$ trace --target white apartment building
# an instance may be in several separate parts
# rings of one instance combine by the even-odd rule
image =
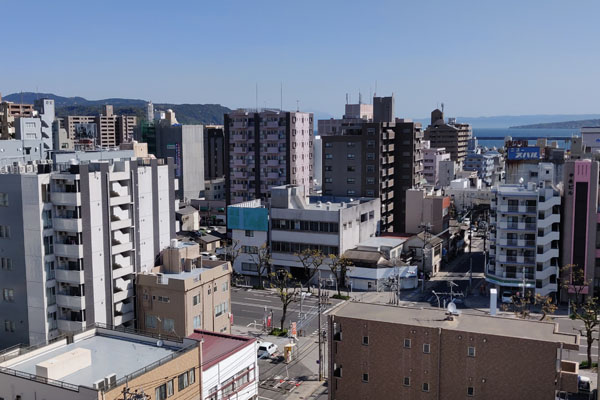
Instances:
[[[437,186],[440,182],[439,174],[440,166],[440,162],[445,161],[450,161],[450,153],[446,152],[445,148],[427,148],[423,150],[423,159],[424,167],[423,174],[428,183],[432,185]]]
[[[0,253],[2,264],[0,271],[0,288],[4,294],[0,302],[0,320],[4,329],[0,336],[0,348],[20,343],[38,344],[66,332],[77,332],[94,323],[134,326],[134,277],[137,272],[148,271],[154,266],[156,257],[175,235],[173,162],[155,159],[129,159],[98,162],[53,164],[44,161],[34,164],[3,167],[0,171]]]
[[[289,184],[302,185],[312,190],[314,173],[313,166],[314,150],[313,113],[266,110],[259,112],[249,112],[241,109],[225,115],[225,146],[228,156],[225,168],[226,182],[227,204],[234,204],[253,199],[268,198],[271,187]]]
[[[501,293],[509,292],[513,294],[524,290],[543,295],[553,295],[558,291],[557,281],[559,273],[560,211],[561,198],[559,192],[552,184],[554,177],[552,164],[540,163],[537,182],[531,182],[514,185],[501,185],[493,188],[494,197],[491,204],[491,223],[489,259],[485,275],[487,281],[499,288]]]
[[[478,178],[472,179],[464,178],[460,178],[451,181],[449,186],[445,187],[443,191],[445,195],[450,196],[457,212],[464,212],[481,205],[490,205],[492,199],[495,195],[490,188],[483,185],[482,180]]]
[[[266,242],[271,251],[273,269],[285,268],[298,278],[303,278],[304,270],[296,254],[306,249],[319,249],[326,255],[332,254],[339,256],[378,233],[380,221],[380,199],[365,198],[327,197],[307,196],[304,187],[293,185],[272,188],[269,210],[259,203],[244,203],[228,207],[228,227],[232,230],[233,240],[238,240],[242,247],[242,254],[235,260],[234,271],[247,275],[257,275],[255,262],[252,253]],[[326,277],[331,273],[325,263],[322,268]],[[244,213],[243,218],[236,216],[235,213]]]

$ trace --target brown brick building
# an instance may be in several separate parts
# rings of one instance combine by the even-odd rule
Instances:
[[[329,316],[329,365],[330,399],[440,399],[449,400],[473,397],[483,399],[552,399],[558,389],[577,392],[577,363],[567,361],[557,362],[558,349],[579,350],[579,339],[578,335],[558,333],[558,324],[474,314],[464,314],[450,317],[441,309],[400,308],[392,306],[360,303],[346,303]]]

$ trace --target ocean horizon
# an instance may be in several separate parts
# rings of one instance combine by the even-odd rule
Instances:
[[[486,139],[486,137],[521,137],[546,138],[550,141],[555,137],[564,137],[579,136],[581,132],[577,129],[533,129],[511,128],[473,128],[473,137],[476,137],[481,145],[489,147],[495,147],[499,148],[504,146],[504,140]],[[558,146],[564,148],[570,148],[570,142],[562,140],[557,140]],[[530,146],[535,144],[535,139],[529,141]]]

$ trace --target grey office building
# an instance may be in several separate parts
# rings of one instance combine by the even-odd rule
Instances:
[[[177,196],[180,200],[188,201],[192,199],[202,197],[205,189],[204,156],[204,141],[203,137],[204,127],[201,125],[180,125],[182,124],[169,125],[166,119],[155,125],[156,156],[159,158],[173,158],[175,163],[175,176],[179,181],[179,187],[176,192]]]
[[[212,180],[225,177],[225,149],[224,128],[220,125],[208,125],[204,127],[204,174],[205,180]]]

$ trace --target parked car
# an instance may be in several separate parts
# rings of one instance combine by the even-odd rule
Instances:
[[[203,260],[204,259],[214,261],[218,260],[218,257],[215,255],[211,253],[207,252],[201,252],[200,254]]]
[[[261,342],[258,347],[257,356],[260,358],[265,358],[270,357],[275,354],[278,350],[278,346],[270,342]]]
[[[502,293],[501,299],[502,303],[512,303],[512,297],[514,294],[510,291],[507,290]]]

